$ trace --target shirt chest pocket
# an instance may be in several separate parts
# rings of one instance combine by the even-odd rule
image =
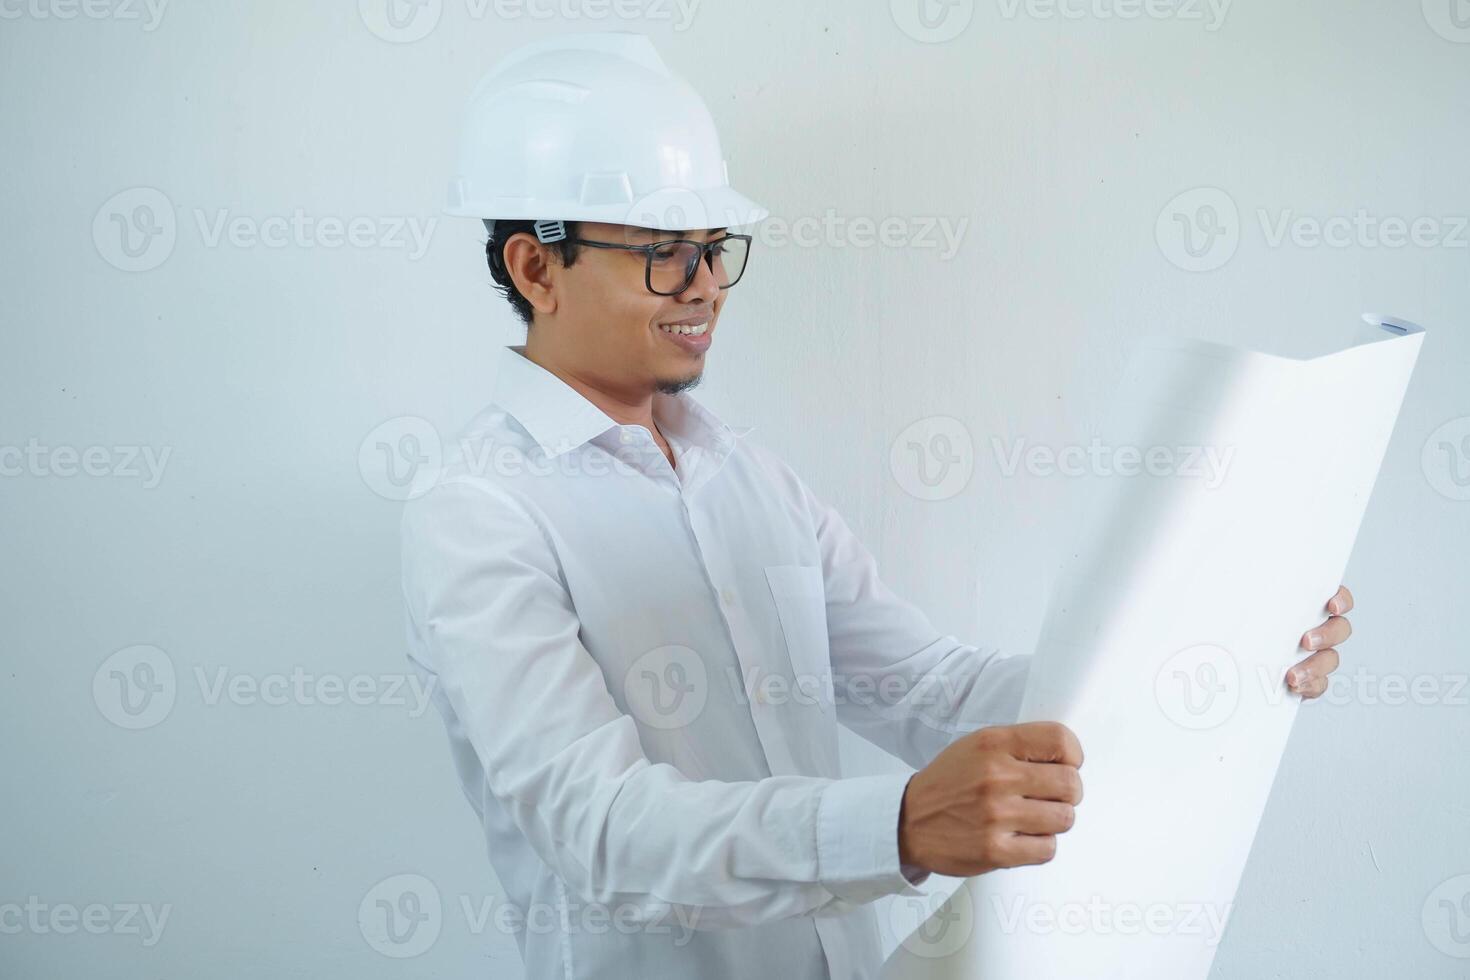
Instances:
[[[820,566],[782,565],[764,567],[793,673],[791,699],[796,705],[815,705],[825,712],[832,713],[834,703],[823,575]]]

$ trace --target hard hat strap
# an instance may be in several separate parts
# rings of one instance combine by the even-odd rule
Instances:
[[[538,240],[542,243],[550,243],[567,239],[565,224],[562,220],[542,220],[536,222],[534,226]]]
[[[542,220],[534,222],[534,230],[539,241],[544,244],[565,240],[568,237],[564,220]],[[487,219],[482,219],[489,239],[493,241],[495,236],[496,219]]]

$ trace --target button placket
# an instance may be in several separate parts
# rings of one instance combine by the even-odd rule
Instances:
[[[641,426],[619,426],[618,442],[622,446],[635,448],[634,454],[623,454],[624,463],[657,482],[668,492],[679,493],[679,477],[655,442],[647,429]]]
[[[752,652],[760,648],[739,603],[733,601],[734,591],[730,587],[717,585],[721,581],[730,581],[734,570],[722,567],[712,568],[708,553],[701,543],[701,530],[705,523],[697,512],[690,509],[687,498],[680,498],[684,508],[685,521],[708,580],[721,601],[717,603],[726,627],[739,669],[738,683],[743,690],[768,767],[773,775],[791,775],[802,774],[788,742],[796,733],[786,730],[782,717],[782,707],[772,703],[762,681],[771,672],[770,666],[753,658]],[[753,689],[746,691],[747,677],[753,681]],[[727,593],[733,598],[728,604],[724,600]]]

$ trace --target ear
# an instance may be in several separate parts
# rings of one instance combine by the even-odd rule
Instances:
[[[534,235],[526,232],[514,234],[506,243],[503,251],[505,268],[519,292],[538,313],[553,314],[556,309],[555,283],[552,266],[560,266],[549,253],[548,247],[538,242]]]

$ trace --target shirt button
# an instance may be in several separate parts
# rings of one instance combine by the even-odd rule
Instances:
[[[625,444],[632,442],[633,440],[631,433],[625,428],[621,430],[620,437],[621,442]]]
[[[726,588],[721,590],[720,595],[723,605],[730,606],[734,605],[735,599],[732,590]]]

